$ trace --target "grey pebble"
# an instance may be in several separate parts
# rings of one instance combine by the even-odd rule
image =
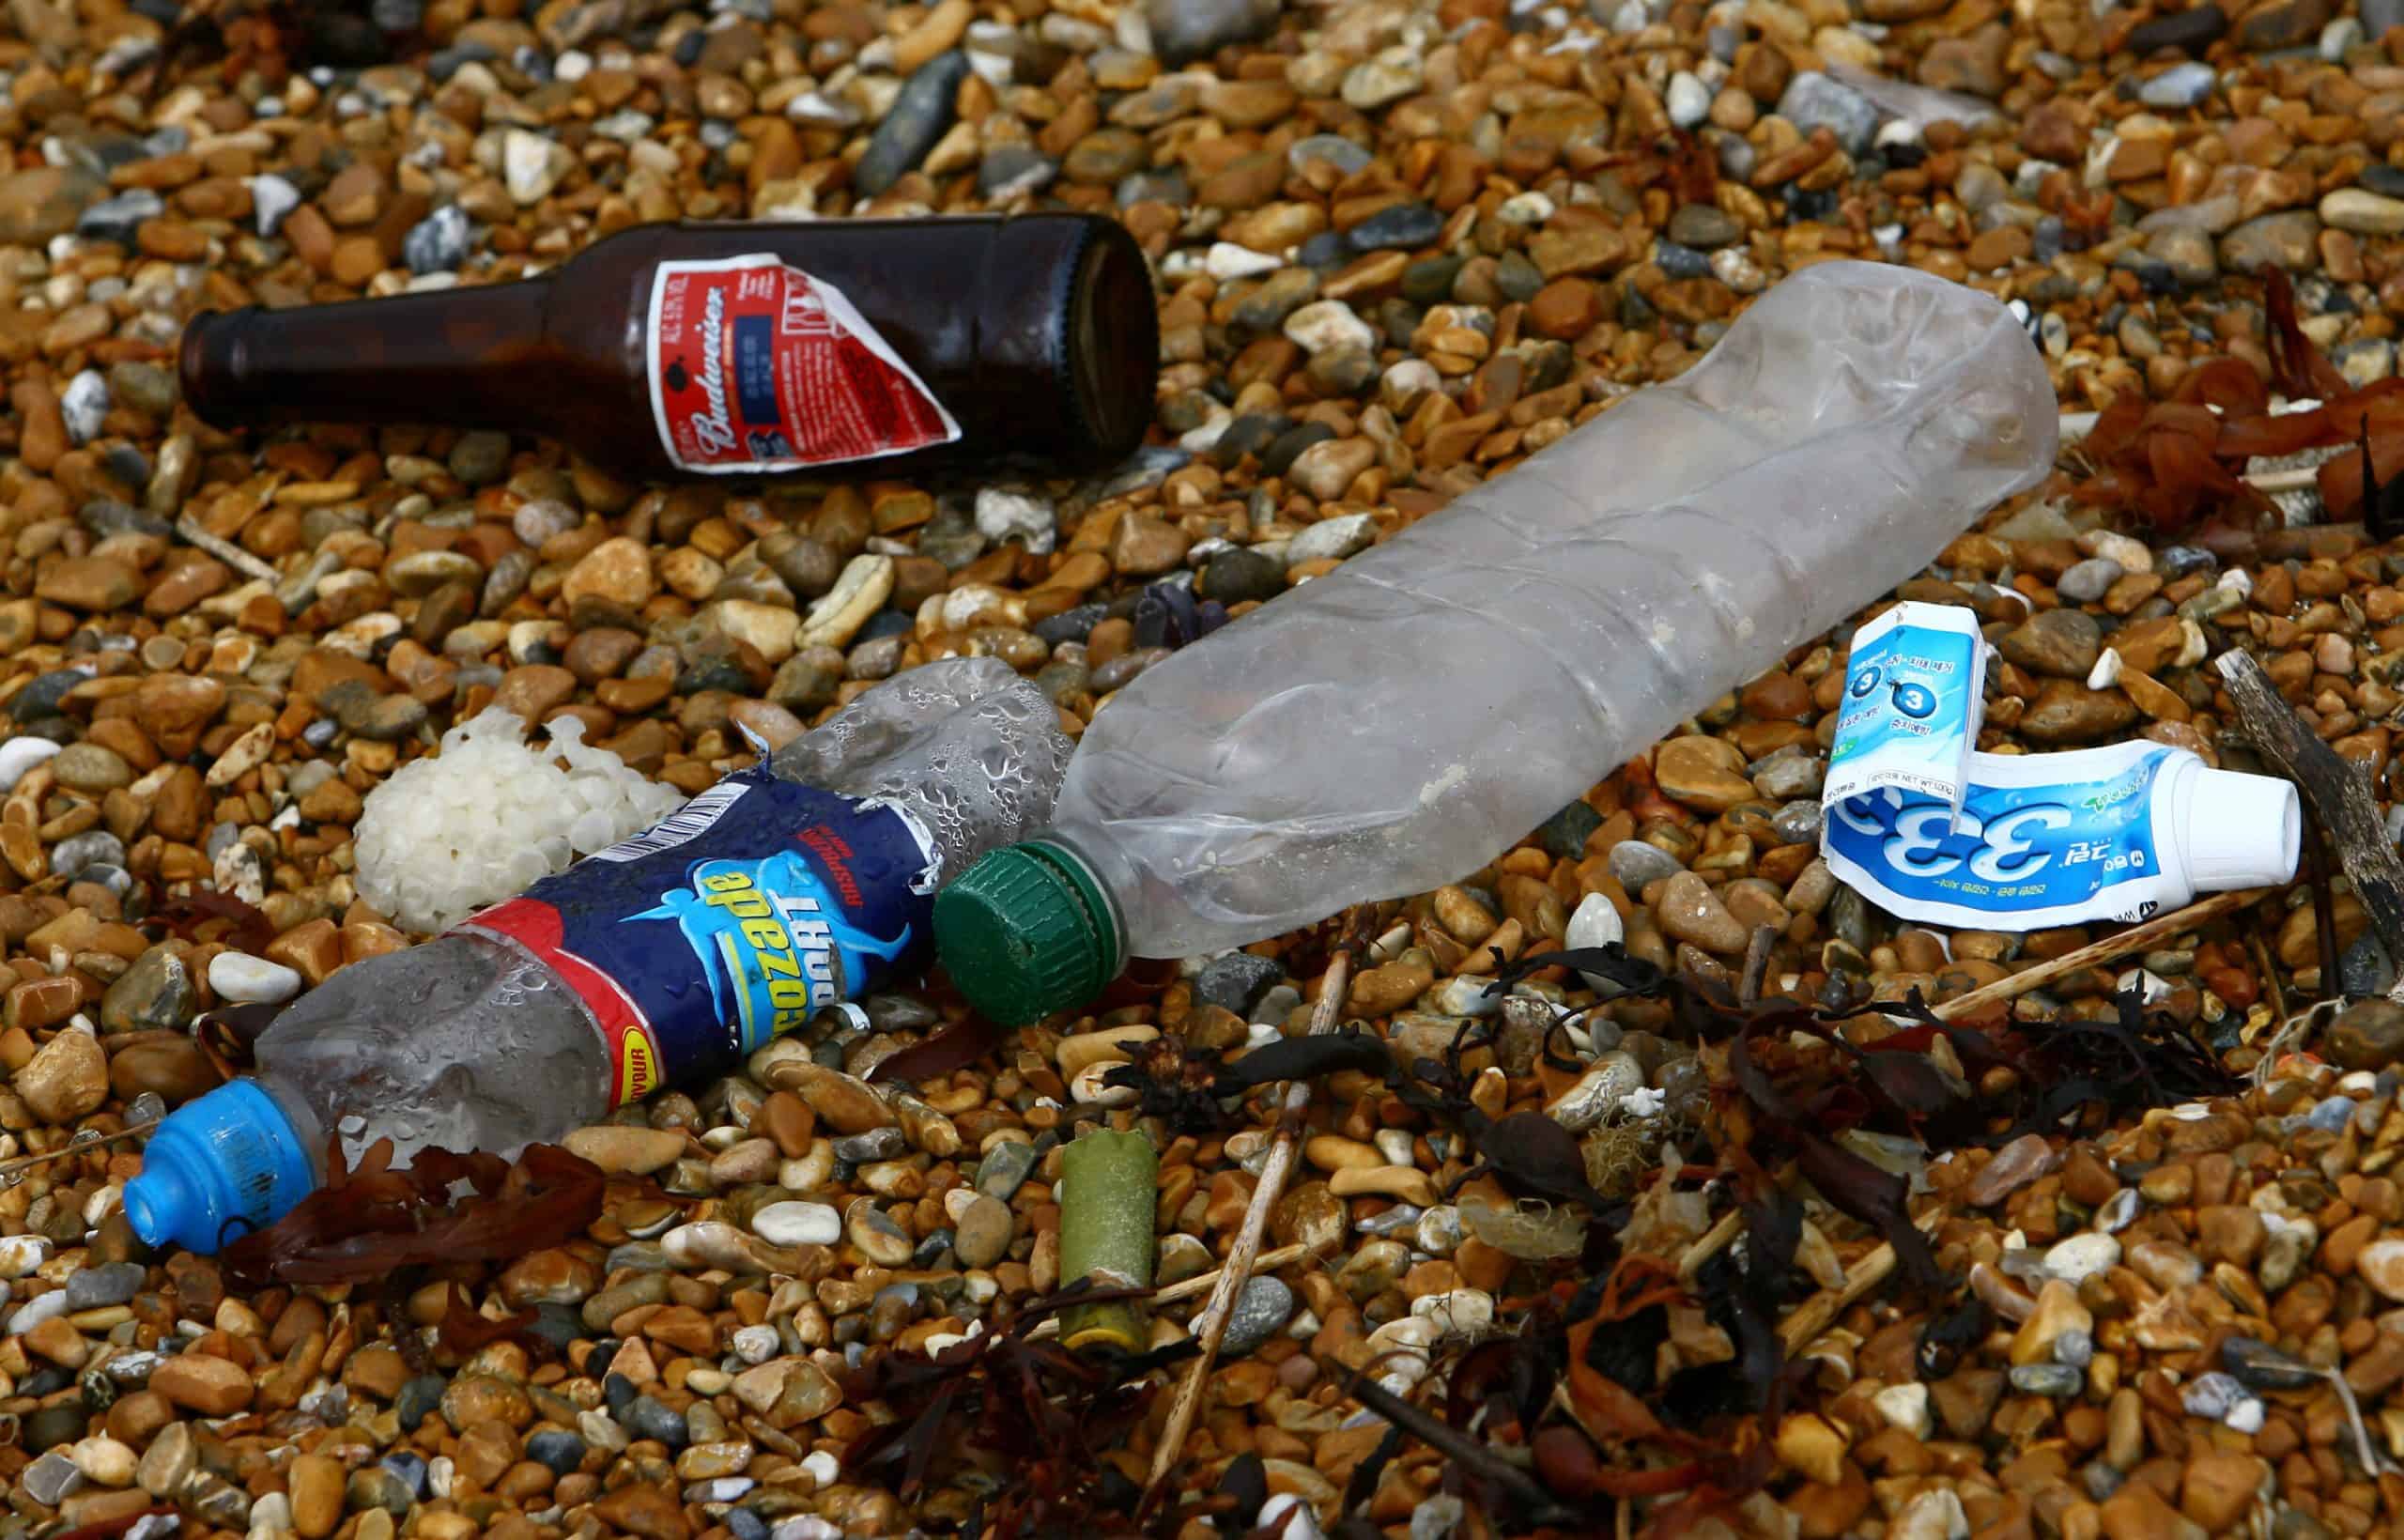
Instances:
[[[69,1276],[65,1286],[68,1311],[74,1312],[125,1304],[141,1289],[147,1271],[141,1263],[120,1262],[78,1270]]]
[[[854,170],[853,182],[869,197],[881,194],[921,162],[954,121],[957,91],[971,69],[965,54],[954,48],[926,64],[907,80]]]
[[[2122,569],[2117,562],[2105,557],[2092,557],[2077,562],[2063,573],[2056,584],[2057,592],[2064,598],[2080,604],[2099,602],[2109,589],[2122,575]]]
[[[984,1154],[979,1162],[975,1185],[979,1194],[1007,1203],[1025,1181],[1040,1159],[1040,1153],[1032,1143],[1017,1140],[1007,1140],[997,1144]]]
[[[2084,1372],[2076,1367],[2057,1363],[2039,1363],[2017,1366],[2011,1369],[2009,1377],[2011,1387],[2019,1393],[2063,1399],[2079,1394],[2084,1384]]]
[[[1289,1321],[1295,1310],[1295,1295],[1286,1284],[1272,1276],[1256,1276],[1247,1283],[1231,1309],[1221,1352],[1229,1358],[1241,1356],[1259,1347]]]
[[[1213,960],[1204,966],[1194,981],[1195,997],[1241,1016],[1247,1016],[1264,993],[1284,978],[1283,966],[1275,960],[1239,951]]]
[[[1612,874],[1631,897],[1639,896],[1650,883],[1673,875],[1684,869],[1677,859],[1656,846],[1641,840],[1627,839],[1614,845],[1607,859]]]
[[[1862,93],[1818,70],[1795,73],[1780,99],[1777,112],[1806,133],[1825,124],[1835,132],[1842,146],[1850,155],[1862,156],[1872,146],[1880,119],[1876,106]]]

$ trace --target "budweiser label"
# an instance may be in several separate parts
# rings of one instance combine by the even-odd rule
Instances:
[[[956,440],[961,428],[934,395],[837,288],[763,253],[715,261],[664,261],[655,270],[647,318],[647,364],[655,419],[668,454],[682,470],[704,473],[763,473],[879,458]]]

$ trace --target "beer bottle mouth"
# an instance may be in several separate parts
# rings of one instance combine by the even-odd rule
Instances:
[[[1133,238],[1117,223],[1100,223],[1100,228],[1080,261],[1066,344],[1067,361],[1077,407],[1094,441],[1113,459],[1122,458],[1139,447],[1151,418],[1159,356],[1157,310],[1149,267]]]

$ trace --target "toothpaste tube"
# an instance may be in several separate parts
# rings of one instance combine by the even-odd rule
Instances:
[[[1824,793],[1830,805],[1883,789],[1943,804],[1949,818],[1960,808],[1966,789],[1968,766],[1982,712],[1986,650],[1975,613],[1960,607],[1903,601],[1861,627],[1855,636]]]
[[[1836,875],[1888,912],[1910,920],[1984,930],[2025,931],[2095,921],[2132,922],[2189,901],[2198,892],[2285,884],[2294,877],[2303,822],[2296,789],[2285,779],[2213,770],[2188,750],[2139,740],[2093,749],[2026,756],[1971,755],[1967,793],[1958,813],[1934,795],[1888,787],[1842,802],[1830,799],[1823,829],[1823,853]]]

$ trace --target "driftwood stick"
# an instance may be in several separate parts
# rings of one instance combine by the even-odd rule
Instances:
[[[1795,1355],[1828,1328],[1841,1315],[1882,1284],[1893,1271],[1899,1260],[1891,1243],[1884,1242],[1845,1268],[1845,1282],[1840,1288],[1825,1289],[1803,1301],[1778,1328],[1786,1354]],[[1915,1224],[1923,1234],[1933,1235],[1942,1223],[1946,1212],[1940,1207],[1920,1217]]]
[[[1152,1461],[1147,1486],[1147,1507],[1163,1495],[1206,1394],[1218,1350],[1238,1298],[1252,1276],[1271,1213],[1280,1198],[1299,1159],[1303,1124],[1313,1097],[1308,1079],[1283,1084],[1272,1101],[1277,1110],[1274,1143],[1210,1299],[1193,1323],[1192,1333],[1201,1348],[1179,1384]],[[1366,928],[1374,910],[1359,909],[1346,916],[1342,941],[1330,959],[1308,1030],[1318,1037],[1337,1030],[1348,992],[1354,957],[1367,949]]]
[[[2262,667],[2249,655],[2232,648],[2214,663],[2236,706],[2240,723],[2253,745],[2295,783],[2311,815],[2324,830],[2371,926],[2391,957],[2404,959],[2404,865],[2389,837],[2372,789],[2361,772],[2315,735],[2282,699]],[[2337,980],[2323,978],[2322,992],[2333,990]],[[2398,983],[2397,997],[2404,998],[2404,983]]]
[[[1935,1007],[1933,1013],[1942,1020],[1954,1021],[1997,1003],[2008,1001],[2072,972],[2151,948],[2180,933],[2250,904],[2273,890],[2256,887],[2215,894],[2012,975]]]

